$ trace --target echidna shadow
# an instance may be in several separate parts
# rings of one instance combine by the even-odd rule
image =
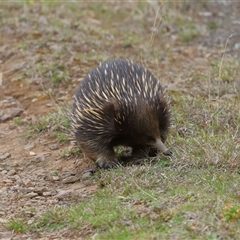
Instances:
[[[131,147],[133,156],[141,152],[155,157],[159,151],[166,155],[171,155],[171,152],[166,148],[165,143],[169,131],[171,117],[169,104],[164,95],[163,88],[160,83],[146,68],[127,60],[118,59],[103,63],[98,67],[89,72],[81,83],[73,101],[73,108],[71,114],[72,130],[77,143],[88,158],[94,160],[100,168],[111,168],[119,163],[113,148],[120,145]]]

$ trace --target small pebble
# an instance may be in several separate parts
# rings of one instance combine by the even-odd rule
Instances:
[[[29,225],[33,223],[34,223],[35,220],[33,219],[29,219],[27,222],[28,226]],[[33,217],[34,215],[34,213],[30,213],[32,214]]]
[[[61,181],[65,184],[73,183],[79,181],[81,178],[81,176],[70,176],[68,177],[67,177]]]
[[[27,194],[24,196],[27,198],[32,198],[38,196],[38,194],[34,192],[31,192]]]
[[[10,113],[11,118],[19,117],[23,112],[23,109],[19,108],[13,108]]]
[[[50,149],[53,150],[57,150],[59,148],[58,144],[52,144],[51,146],[50,144]]]
[[[91,171],[88,171],[84,172],[82,176],[82,180],[85,180],[83,181],[87,180],[92,177],[94,173]]]
[[[23,184],[28,187],[33,187],[34,186],[31,180],[29,179],[22,179]]]
[[[94,184],[94,181],[91,179],[87,179],[83,181],[84,185],[86,186],[90,186]]]
[[[34,148],[36,146],[32,143],[30,144],[28,144],[24,146],[24,150],[30,150]]]
[[[61,200],[65,198],[66,197],[70,196],[73,192],[73,190],[71,189],[67,189],[69,190],[60,190],[58,194],[56,196],[57,199]]]
[[[39,188],[34,188],[33,192],[40,194],[40,195],[44,193],[42,192],[47,192],[47,188],[45,187],[37,187]]]
[[[52,196],[52,193],[50,192],[43,192],[42,195],[45,196]]]
[[[30,151],[29,154],[31,156],[35,156],[37,154],[34,152]]]
[[[6,153],[2,155],[0,155],[0,160],[5,160],[5,159],[10,157],[11,155],[11,154],[7,152],[8,153]]]
[[[35,157],[35,161],[40,162],[40,161],[44,161],[45,159],[45,158],[44,154],[40,154]]]
[[[3,123],[11,119],[11,116],[7,114],[3,114],[5,115],[0,116],[0,124],[2,122]]]
[[[0,212],[0,216],[4,216],[5,214],[5,212],[1,211]]]
[[[13,169],[9,171],[8,174],[10,176],[12,176],[16,174],[16,173],[15,169]]]
[[[16,160],[15,162],[13,162],[12,166],[15,167],[19,166],[19,164]]]
[[[59,181],[60,179],[60,177],[58,176],[52,176],[53,181]]]

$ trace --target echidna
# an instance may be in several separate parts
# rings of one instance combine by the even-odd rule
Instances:
[[[153,149],[155,153],[159,150],[166,155],[172,154],[164,145],[170,125],[170,109],[167,101],[164,96],[163,89],[158,80],[145,68],[128,60],[119,59],[106,62],[91,71],[80,84],[80,86],[74,98],[73,108],[71,116],[72,126],[76,141],[88,158],[95,160],[97,164],[100,168],[111,168],[118,163],[114,150],[114,147],[119,145],[132,147],[133,152],[144,151],[148,149]]]

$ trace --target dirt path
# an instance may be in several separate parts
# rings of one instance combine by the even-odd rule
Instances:
[[[0,209],[0,239],[25,239],[26,235],[18,238],[16,234],[10,232],[6,232],[5,224],[10,220],[14,218],[24,219],[26,216],[35,217],[47,211],[54,206],[58,206],[68,205],[88,196],[97,189],[96,184],[86,181],[82,181],[82,172],[87,166],[77,163],[78,167],[76,171],[75,158],[68,157],[64,156],[63,149],[71,149],[72,147],[69,142],[65,143],[60,142],[52,136],[51,129],[42,133],[40,132],[30,137],[26,137],[29,131],[29,127],[39,123],[42,117],[57,111],[62,102],[66,101],[70,101],[73,94],[76,89],[76,84],[74,84],[66,90],[64,84],[60,85],[57,93],[49,93],[46,89],[55,87],[54,84],[49,84],[35,76],[31,81],[24,77],[23,73],[31,64],[31,56],[22,54],[17,48],[16,43],[19,39],[16,33],[12,33],[7,37],[2,39],[2,44],[0,48],[0,58],[2,78],[0,82],[0,194],[1,198]]]

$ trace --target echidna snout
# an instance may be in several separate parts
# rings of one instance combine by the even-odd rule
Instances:
[[[167,155],[171,155],[164,144],[170,127],[170,107],[164,95],[162,87],[157,79],[147,70],[143,67],[126,60],[119,59],[104,63],[90,72],[80,84],[80,86],[74,98],[72,114],[71,115],[73,132],[77,142],[88,157],[96,162],[99,167],[104,168],[111,168],[116,165],[118,161],[113,148],[120,145],[131,147],[133,154],[139,151],[145,151],[150,148],[157,152],[160,151]]]
[[[166,147],[160,138],[159,139],[158,138],[153,146],[154,147],[158,150],[162,152],[163,152],[163,154],[167,156],[171,156],[172,154],[172,152],[166,148]]]

